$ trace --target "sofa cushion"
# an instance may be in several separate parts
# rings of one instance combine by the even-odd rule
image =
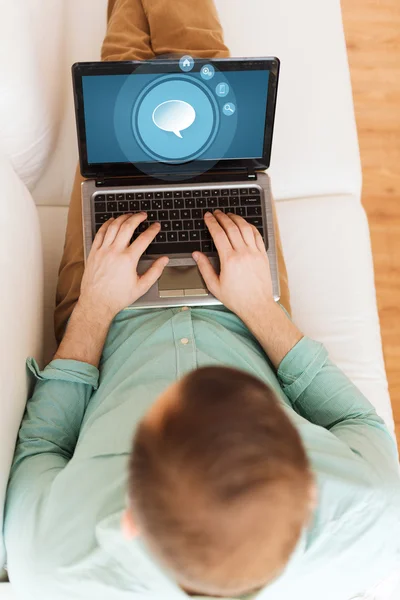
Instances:
[[[64,14],[64,0],[53,0],[49,2],[42,0],[35,0],[31,2],[9,2],[3,7],[0,22],[0,54],[3,58],[0,69],[2,88],[0,99],[0,149],[10,159],[15,171],[31,190],[45,168],[51,151],[56,141],[63,108],[62,91],[64,80],[57,76],[60,60],[63,54],[63,36],[61,32]]]
[[[42,342],[42,297],[43,279],[41,239],[36,207],[30,194],[14,171],[8,159],[0,155],[0,179],[1,183],[0,202],[0,272],[1,282],[0,303],[1,307],[0,320],[0,380],[1,384],[0,455],[0,522],[2,522],[5,495],[9,471],[13,455],[16,438],[28,394],[28,380],[25,365],[26,356],[32,355],[40,359]],[[4,562],[5,555],[2,537],[0,540],[0,572]]]

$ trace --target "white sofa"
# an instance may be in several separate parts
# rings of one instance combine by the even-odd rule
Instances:
[[[281,60],[281,75],[272,159],[271,173],[290,281],[294,319],[307,334],[323,342],[336,362],[368,396],[393,432],[394,426],[383,361],[368,226],[361,202],[361,171],[348,67],[339,0],[282,0],[272,3],[259,0],[215,0],[233,56],[277,55]],[[24,360],[29,354],[46,363],[55,349],[52,321],[57,270],[62,251],[69,198],[77,157],[70,74],[70,65],[76,61],[97,59],[105,25],[106,0],[20,0],[3,7],[0,28],[0,55],[8,58],[0,66],[0,179],[2,183],[0,221],[0,266],[1,284],[0,343],[1,354],[0,369],[2,418],[0,424],[0,516],[16,436],[28,392]],[[392,598],[395,576],[367,597]],[[14,598],[11,584],[0,584],[0,600]],[[0,539],[0,570],[6,556]]]

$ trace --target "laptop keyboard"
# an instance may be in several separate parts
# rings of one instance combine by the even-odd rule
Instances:
[[[147,220],[140,224],[133,237],[133,241],[152,223],[158,221],[161,225],[161,229],[154,241],[146,250],[145,254],[159,254],[190,253],[197,250],[205,252],[215,252],[215,247],[210,234],[204,222],[204,213],[218,209],[226,213],[230,212],[241,216],[251,223],[256,226],[265,241],[262,217],[261,192],[257,187],[241,188],[212,188],[208,189],[163,190],[152,192],[113,193],[95,194],[94,199],[94,219],[96,232],[107,219],[129,213],[143,211],[147,212]]]

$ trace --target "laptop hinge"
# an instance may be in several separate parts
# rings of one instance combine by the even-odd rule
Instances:
[[[157,175],[147,176],[145,174],[128,177],[105,177],[100,174],[94,179],[98,188],[111,186],[142,185],[148,185],[152,183],[156,185],[165,184],[185,184],[207,182],[232,182],[247,179],[252,181],[257,180],[257,173],[253,170],[247,169],[239,171],[222,171],[207,172],[200,175],[195,173],[189,180],[188,176],[181,180],[177,175],[170,177],[165,175],[162,177],[157,177]]]

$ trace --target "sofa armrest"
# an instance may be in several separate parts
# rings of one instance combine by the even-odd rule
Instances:
[[[0,428],[0,522],[3,522],[4,502],[9,472],[13,456],[16,438],[28,395],[28,378],[25,366],[27,356],[32,355],[40,360],[42,351],[43,309],[43,273],[41,239],[37,210],[30,194],[13,169],[9,160],[0,154],[0,179],[2,183],[0,195],[0,277],[1,281],[0,296],[0,407],[1,411]],[[0,537],[0,573],[4,564],[5,554],[3,539]]]
[[[27,186],[32,189],[45,168],[49,156],[55,144],[63,103],[63,82],[58,74],[64,51],[63,15],[65,6],[63,0],[32,0],[28,2],[8,2],[2,8],[0,23],[0,55],[4,58],[0,65],[0,76],[2,84],[2,92],[0,96],[0,149],[9,159],[15,171]]]

